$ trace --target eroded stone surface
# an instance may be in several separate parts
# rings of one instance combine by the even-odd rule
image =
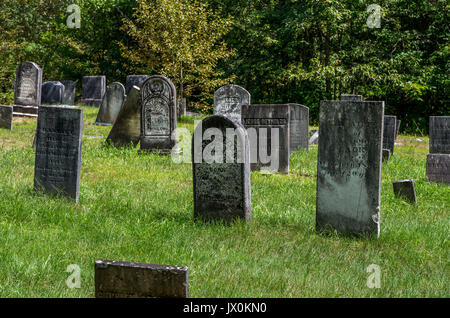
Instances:
[[[362,95],[345,94],[341,94],[343,95],[340,95],[340,100],[343,101],[361,101],[363,100]]]
[[[435,182],[439,183],[450,184],[450,154],[428,154],[426,164],[426,175],[427,181]]]
[[[232,84],[227,85],[223,86],[216,91],[214,95],[214,114],[223,115],[232,119],[240,123],[241,121],[241,109],[242,105],[251,103],[251,98],[250,94],[247,90],[240,86]]]
[[[14,105],[31,106],[40,106],[41,102],[42,69],[34,62],[24,62],[17,67],[14,94]]]
[[[118,82],[114,82],[108,86],[103,98],[97,117],[95,124],[104,125],[110,125],[114,124],[121,109],[124,103],[125,99],[125,89],[123,85]]]
[[[65,87],[61,82],[57,81],[47,81],[49,82],[44,82],[42,85],[42,96],[41,103],[44,104],[61,104],[62,102],[64,97]]]
[[[76,89],[76,84],[74,81],[70,80],[61,80],[63,81],[59,81],[64,85],[64,94],[62,102],[65,105],[74,105],[75,103]]]

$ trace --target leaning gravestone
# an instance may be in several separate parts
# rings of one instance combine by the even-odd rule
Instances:
[[[107,138],[107,142],[111,142],[116,147],[124,146],[132,144],[134,147],[139,141],[140,136],[141,114],[140,88],[136,86],[133,86],[129,93],[119,114]]]
[[[42,69],[34,62],[24,62],[17,67],[14,88],[14,113],[26,114],[37,115],[38,108],[41,104]]]
[[[192,145],[193,171],[194,199],[194,217],[207,221],[216,220],[230,221],[239,218],[246,220],[251,220],[250,157],[248,136],[243,126],[227,117],[220,115],[214,115],[208,117],[200,122],[195,129]]]
[[[4,128],[7,129],[12,130],[13,116],[13,108],[12,106],[0,105],[0,128]]]
[[[128,75],[126,78],[126,82],[125,86],[126,90],[126,95],[128,95],[131,90],[133,86],[138,86],[136,87],[141,88],[142,84],[151,76],[148,75]]]
[[[416,204],[416,195],[415,191],[414,180],[410,179],[406,180],[399,180],[393,181],[393,187],[394,195],[410,203]]]
[[[82,80],[82,98],[81,103],[88,106],[95,106],[97,107],[101,105],[103,97],[105,93],[106,89],[106,76],[84,76]]]
[[[289,104],[263,104],[259,105],[242,105],[242,122],[247,130],[250,142],[250,161],[252,170],[262,170],[277,171],[285,174],[289,173],[290,132],[289,128],[290,116],[290,109]]]
[[[300,149],[308,150],[309,140],[309,108],[305,106],[298,104],[289,104],[290,106],[290,153],[294,152]]]
[[[383,149],[386,149],[390,150],[390,154],[392,155],[394,154],[394,150],[396,134],[396,116],[393,116],[385,115],[384,118],[383,142]]]
[[[49,82],[44,82],[42,85],[42,95],[41,103],[44,104],[61,104],[63,101],[65,89],[64,85],[61,82],[57,81],[47,81]]]
[[[114,82],[108,86],[103,98],[97,117],[95,124],[98,125],[110,125],[114,124],[121,109],[123,105],[125,98],[125,89],[123,85],[118,82]]]
[[[242,105],[246,104],[250,104],[250,100],[251,98],[250,94],[247,90],[240,86],[232,84],[227,85],[223,86],[216,91],[214,95],[214,114],[223,115],[232,119],[240,123],[241,121],[241,109]]]
[[[140,147],[141,151],[145,151],[156,152],[164,154],[169,154],[176,147],[177,143],[176,129],[177,125],[176,102],[176,90],[174,85],[167,77],[156,75],[148,78],[143,84],[141,88],[141,142]]]
[[[188,270],[186,267],[127,262],[117,261],[95,260],[95,298],[187,298],[189,293],[188,274]]]
[[[336,230],[340,233],[347,235],[364,235],[368,234],[379,235],[382,138],[383,127],[384,101],[321,101],[319,118],[320,136],[318,148],[316,221],[316,231]]]
[[[74,105],[75,103],[76,88],[76,84],[74,81],[70,80],[61,80],[63,81],[59,81],[64,85],[64,94],[62,102],[62,104],[67,105]]]
[[[73,198],[77,203],[79,195],[80,171],[82,137],[83,121],[83,114],[82,109],[69,106],[42,106],[39,108],[36,139],[36,146],[35,169],[34,184],[36,189],[44,190],[50,193],[60,193]]]
[[[362,95],[345,94],[341,94],[340,96],[340,100],[343,101],[362,101]]]
[[[430,141],[429,146],[429,152],[435,154],[450,154],[450,116],[430,116],[429,121],[429,137]]]

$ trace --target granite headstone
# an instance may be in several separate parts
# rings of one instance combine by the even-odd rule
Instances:
[[[84,76],[82,80],[82,98],[81,103],[88,106],[95,106],[97,107],[101,105],[103,97],[106,91],[106,76]]]
[[[363,100],[362,95],[345,94],[341,94],[340,96],[340,100],[343,101],[361,101]]]
[[[149,75],[128,75],[126,78],[126,82],[125,86],[126,90],[126,95],[128,95],[131,90],[133,86],[138,86],[136,87],[141,88],[142,84],[151,76]]]
[[[290,108],[290,153],[294,152],[300,149],[308,150],[309,140],[309,108],[305,106],[298,104],[289,104]]]
[[[219,88],[214,95],[214,114],[223,115],[232,119],[238,122],[241,122],[241,109],[242,105],[251,103],[251,98],[250,94],[247,90],[240,86],[232,84],[228,84]]]
[[[393,116],[385,115],[384,118],[383,142],[383,149],[388,149],[390,150],[390,154],[393,155],[394,154],[394,150],[396,134],[396,116]]]
[[[434,154],[450,154],[450,116],[430,116],[429,119],[429,153]]]
[[[450,154],[428,154],[426,162],[426,177],[427,181],[446,184],[450,184]]]
[[[65,89],[65,87],[61,82],[57,81],[47,81],[42,84],[42,90],[41,97],[42,95],[41,103],[44,104],[61,104],[63,101]]]
[[[393,181],[393,191],[395,196],[401,198],[406,201],[410,203],[416,204],[416,195],[415,191],[414,180],[410,179],[406,180],[399,180]]]
[[[13,107],[11,106],[4,105],[0,105],[0,128],[3,128],[11,130],[12,129],[13,117]]]
[[[108,86],[103,98],[95,123],[97,125],[110,125],[114,124],[121,109],[125,100],[125,89],[123,85],[118,82],[114,82]]]
[[[63,81],[59,81],[64,85],[64,94],[62,103],[65,105],[74,105],[75,103],[76,89],[76,84],[74,81],[70,80],[61,80]]]
[[[42,74],[42,70],[36,63],[32,62],[24,62],[17,67],[16,72],[16,76],[14,94],[14,105],[33,106],[41,106],[41,96]]]

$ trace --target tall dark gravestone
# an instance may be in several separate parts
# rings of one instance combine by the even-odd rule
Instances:
[[[24,62],[17,67],[16,72],[16,77],[14,85],[14,113],[17,113],[26,115],[28,114],[36,116],[38,109],[41,103],[42,70],[35,62]]]
[[[321,101],[319,119],[320,135],[318,149],[317,187],[316,214],[316,228],[318,232],[333,230],[345,235],[379,235],[381,179],[381,166],[384,102],[380,101]]]
[[[142,151],[158,152],[164,154],[169,154],[177,144],[176,127],[177,127],[176,100],[176,90],[174,85],[167,77],[156,75],[148,78],[143,84],[141,88],[141,142],[140,147]]]
[[[340,100],[343,101],[363,101],[362,95],[345,94],[341,94],[340,96]]]
[[[126,90],[126,95],[128,95],[131,90],[133,86],[138,86],[136,87],[141,88],[142,84],[151,76],[148,75],[128,75],[126,78],[126,82],[125,86]]]
[[[81,153],[83,122],[83,114],[82,109],[69,106],[41,106],[39,110],[36,137],[36,147],[35,168],[34,183],[35,189],[42,190],[51,193],[59,193],[71,197],[77,202],[79,195]]]
[[[103,98],[97,117],[95,124],[100,125],[110,125],[114,124],[126,98],[125,93],[125,88],[122,84],[118,82],[114,82],[108,86]]]
[[[42,95],[41,103],[44,104],[61,104],[63,101],[65,89],[65,87],[61,82],[57,81],[49,81],[44,83],[43,82],[41,92],[42,90],[41,97]]]
[[[59,81],[64,85],[64,94],[62,102],[62,104],[67,105],[74,105],[75,103],[76,89],[76,84],[74,81],[70,80],[61,80],[63,81]]]
[[[308,150],[309,140],[309,108],[305,106],[298,104],[289,104],[290,106],[290,153],[294,152],[300,149]]]
[[[289,172],[290,136],[290,108],[289,104],[261,104],[259,105],[242,105],[242,122],[247,131],[250,142],[250,154],[251,170],[266,170],[288,174]]]
[[[0,105],[0,128],[4,128],[10,130],[12,130],[13,116],[13,108],[12,106]]]
[[[188,269],[183,266],[174,266],[139,263],[117,261],[97,260],[95,263],[95,298],[187,298],[189,294]]]
[[[241,122],[241,109],[242,105],[247,104],[251,104],[251,98],[250,94],[247,90],[240,86],[231,84],[220,87],[215,93],[214,96],[214,114],[219,115],[223,115],[232,119],[238,122]]]
[[[239,218],[246,220],[251,220],[250,158],[248,137],[244,127],[240,124],[222,115],[214,115],[206,118],[199,123],[195,129],[192,144],[193,172],[194,204],[194,217],[207,221],[217,220],[230,221]]]
[[[435,154],[450,154],[450,116],[429,116],[429,152]]]
[[[84,76],[82,80],[82,98],[81,103],[88,106],[94,106],[98,107],[101,105],[103,97],[106,91],[106,76]]]
[[[396,134],[396,116],[393,116],[385,115],[384,118],[383,142],[383,149],[387,149],[390,150],[390,154],[392,155],[394,154],[394,150]]]

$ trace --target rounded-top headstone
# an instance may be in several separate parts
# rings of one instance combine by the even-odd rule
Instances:
[[[33,106],[40,106],[41,102],[42,69],[35,63],[27,61],[19,65],[16,70],[16,76],[14,94],[14,105]]]
[[[238,122],[241,122],[241,109],[242,105],[246,104],[250,104],[251,98],[250,94],[247,90],[240,86],[232,84],[228,84],[219,88],[214,95],[214,114],[219,115],[223,115],[232,119]]]
[[[108,85],[107,89],[102,101],[96,121],[96,124],[105,125],[110,125],[114,124],[121,109],[125,100],[125,88],[120,82],[115,82]]]
[[[42,98],[41,103],[44,104],[62,104],[63,102],[65,87],[61,82],[57,81],[47,81],[42,84],[41,90]]]

